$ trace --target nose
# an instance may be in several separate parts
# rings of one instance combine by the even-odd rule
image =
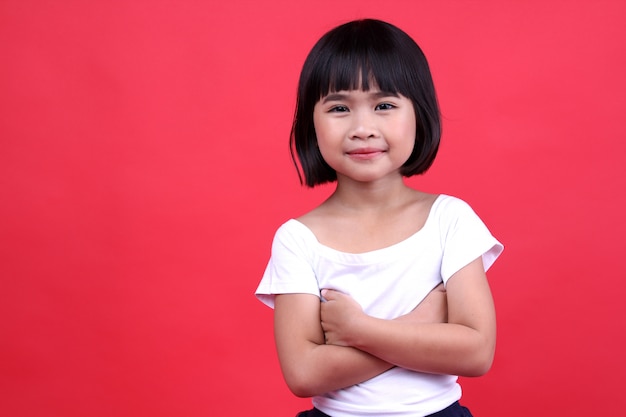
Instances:
[[[362,140],[377,137],[379,134],[375,120],[375,115],[368,111],[355,111],[352,115],[352,123],[349,136],[351,139]]]

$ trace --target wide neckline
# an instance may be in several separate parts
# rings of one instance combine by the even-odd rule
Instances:
[[[402,247],[410,243],[425,231],[432,221],[436,207],[445,196],[446,195],[440,194],[436,198],[429,210],[429,212],[425,221],[421,228],[414,233],[399,241],[390,245],[364,252],[348,252],[333,248],[320,242],[317,237],[309,227],[295,218],[290,219],[290,222],[294,222],[307,232],[318,247],[325,252],[329,254],[333,254],[345,257],[368,257],[376,254],[390,252]]]

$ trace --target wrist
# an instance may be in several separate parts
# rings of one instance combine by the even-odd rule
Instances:
[[[350,346],[361,350],[367,344],[368,330],[370,326],[370,322],[375,319],[368,315],[364,313],[362,313],[354,319],[349,327],[350,330],[347,336],[347,341]]]

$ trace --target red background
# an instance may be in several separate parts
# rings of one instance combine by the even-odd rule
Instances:
[[[493,371],[479,379],[464,379],[465,402],[481,417],[620,415],[626,403],[623,392],[626,270],[624,263],[625,210],[626,5],[619,1],[314,1],[69,1],[1,0],[0,13],[0,414],[4,416],[240,416],[257,409],[260,416],[292,416],[309,402],[292,396],[282,382],[273,347],[270,311],[252,296],[268,259],[271,240],[277,225],[317,205],[331,189],[306,190],[300,186],[289,158],[287,145],[299,70],[310,47],[328,29],[353,18],[377,17],[401,26],[421,44],[431,63],[444,117],[444,136],[440,155],[430,173],[409,182],[423,190],[457,195],[470,202],[507,249],[489,274],[498,310],[499,340]]]

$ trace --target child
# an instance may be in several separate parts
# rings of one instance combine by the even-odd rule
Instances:
[[[484,374],[491,366],[496,340],[495,312],[485,272],[504,249],[467,204],[452,196],[427,194],[408,187],[402,178],[423,173],[430,167],[437,153],[440,135],[439,109],[427,61],[417,44],[406,34],[390,24],[375,20],[359,20],[342,25],[323,35],[307,57],[301,75],[291,139],[292,155],[296,152],[307,187],[336,181],[336,190],[321,205],[297,219],[287,220],[275,234],[270,261],[255,295],[274,310],[275,341],[282,372],[288,386],[296,396],[313,397],[314,408],[298,415],[343,417],[368,416],[472,416],[458,401],[462,394],[455,375],[476,376]],[[444,284],[445,292],[432,290]]]

